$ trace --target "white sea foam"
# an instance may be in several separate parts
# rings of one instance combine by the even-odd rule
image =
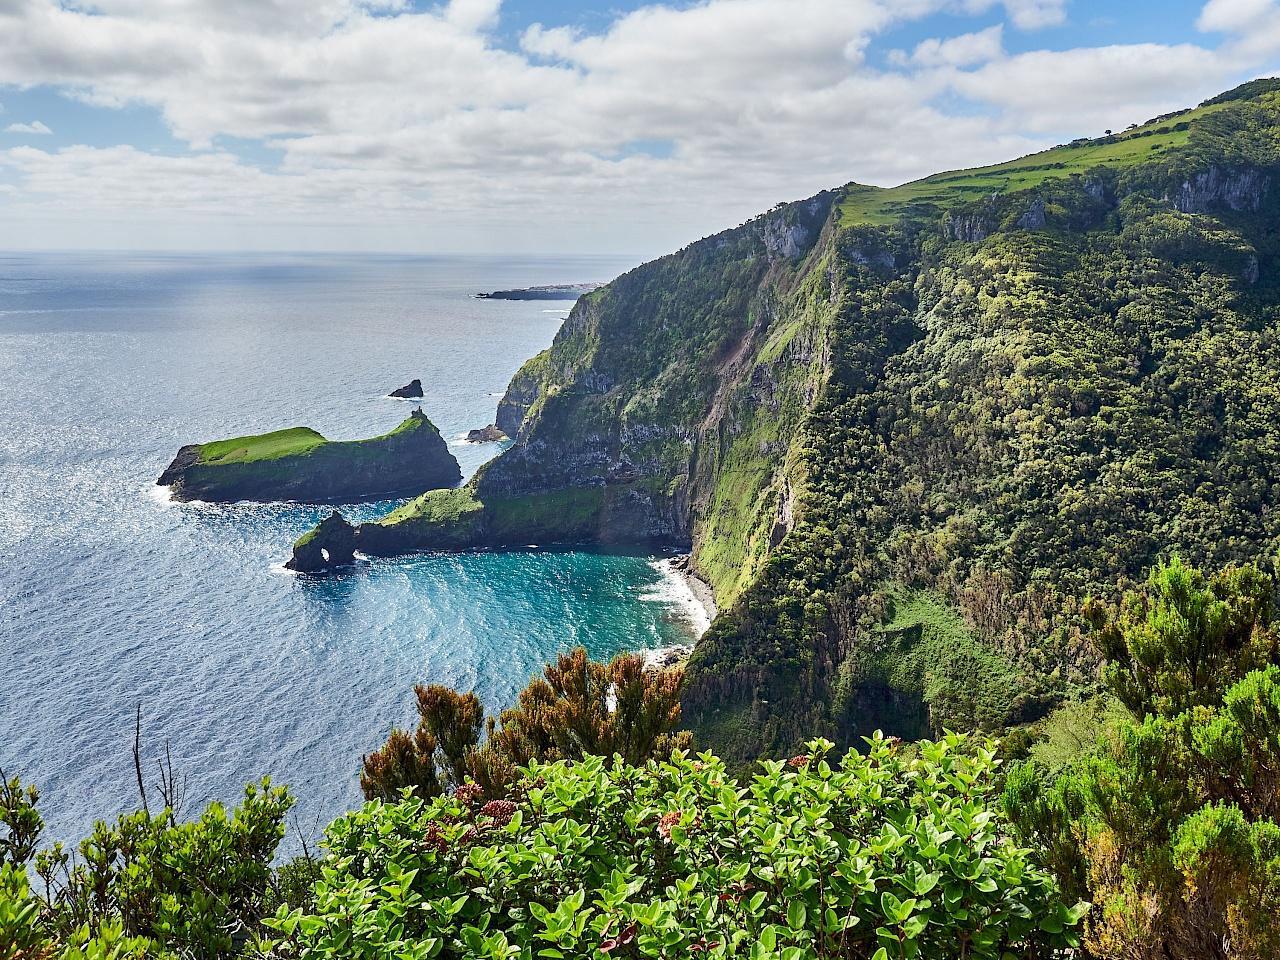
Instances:
[[[239,501],[233,504],[196,500],[179,500],[173,497],[171,489],[151,482],[145,488],[144,496],[162,509],[177,509],[186,512],[225,515],[230,507],[241,507],[247,505],[257,507],[266,506],[253,501]]]
[[[638,595],[640,600],[668,604],[676,618],[686,625],[695,639],[700,638],[711,625],[709,612],[693,591],[685,577],[677,571],[669,560],[652,560],[649,565],[660,574],[661,579]]]
[[[166,508],[178,506],[179,502],[173,499],[172,493],[169,487],[163,486],[153,483],[149,483],[145,489],[145,495],[158,505]]]

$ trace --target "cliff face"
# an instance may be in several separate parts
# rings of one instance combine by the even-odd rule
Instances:
[[[361,441],[332,442],[304,427],[263,435],[184,447],[156,483],[172,488],[175,499],[216,502],[257,501],[345,502],[413,496],[430,489],[457,485],[462,474],[440,433],[419,408],[395,430],[384,436]]]
[[[768,214],[637,269],[579,300],[549,350],[529,361],[513,380],[498,408],[496,424],[517,442],[480,471],[464,491],[433,493],[378,524],[363,524],[357,532],[357,550],[377,554],[473,545],[536,542],[657,542],[698,547],[701,573],[712,581],[719,595],[731,599],[768,552],[795,463],[787,460],[793,437],[826,377],[826,330],[831,317],[830,280],[824,272],[836,192],[828,192],[803,202],[779,206]]]
[[[356,550],[376,554],[536,542],[691,542],[695,568],[715,586],[721,614],[696,649],[686,673],[685,716],[705,742],[736,760],[785,751],[818,732],[847,744],[878,727],[907,736],[948,728],[992,728],[1033,718],[1070,690],[1091,684],[1096,664],[1078,628],[1076,597],[1107,594],[1170,549],[1199,564],[1271,556],[1280,540],[1276,378],[1280,373],[1280,205],[1271,186],[1280,170],[1280,82],[1100,141],[1080,141],[1033,157],[882,190],[854,185],[786,206],[629,273],[578,302],[550,349],[524,365],[500,404],[497,424],[517,442],[461,490],[432,492],[355,534]]]

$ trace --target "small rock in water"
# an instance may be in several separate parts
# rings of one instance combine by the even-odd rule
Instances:
[[[422,398],[424,395],[421,380],[416,378],[405,386],[391,392],[388,396],[398,398]]]
[[[508,436],[494,424],[491,424],[486,427],[469,431],[466,438],[468,442],[475,443],[483,443],[494,442],[508,439]]]

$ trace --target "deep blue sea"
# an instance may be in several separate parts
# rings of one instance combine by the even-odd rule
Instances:
[[[476,292],[546,283],[607,281],[634,263],[615,259],[428,258],[324,255],[272,256],[0,255],[0,768],[39,787],[48,840],[77,841],[99,820],[139,805],[131,752],[138,704],[149,784],[166,739],[192,816],[210,800],[237,801],[246,782],[266,775],[293,788],[299,825],[322,824],[359,803],[360,756],[378,747],[392,726],[413,723],[412,685],[431,681],[477,691],[491,711],[505,707],[538,667],[558,652],[583,643],[593,655],[691,642],[706,622],[686,588],[651,557],[545,550],[418,556],[369,562],[333,579],[305,578],[281,569],[292,541],[331,509],[291,504],[173,504],[153,481],[182,444],[309,425],[334,440],[387,433],[416,405],[384,395],[418,376],[427,390],[423,405],[470,476],[499,446],[465,444],[465,431],[491,422],[500,394],[522,362],[549,345],[569,302],[476,300]],[[381,515],[395,503],[343,508],[353,520]]]

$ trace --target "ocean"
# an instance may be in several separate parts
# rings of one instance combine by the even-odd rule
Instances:
[[[549,549],[415,556],[366,562],[338,576],[308,579],[282,570],[292,542],[332,508],[292,504],[175,504],[153,482],[182,444],[308,425],[334,440],[385,434],[418,404],[385,396],[417,376],[424,384],[423,409],[445,435],[467,478],[501,446],[466,444],[465,431],[490,423],[506,383],[524,361],[549,345],[571,303],[474,299],[477,292],[549,283],[607,281],[635,263],[614,258],[50,254],[0,256],[0,770],[39,787],[47,841],[77,842],[102,820],[139,806],[132,751],[139,706],[145,781],[152,785],[167,742],[190,817],[212,800],[235,804],[247,782],[269,775],[298,798],[284,850],[360,802],[360,757],[381,745],[393,725],[412,725],[414,683],[441,683],[477,692],[492,714],[509,704],[534,672],[559,652],[584,644],[593,656],[690,643],[706,627],[705,613],[657,555]],[[382,515],[396,501],[341,508],[352,521]]]

